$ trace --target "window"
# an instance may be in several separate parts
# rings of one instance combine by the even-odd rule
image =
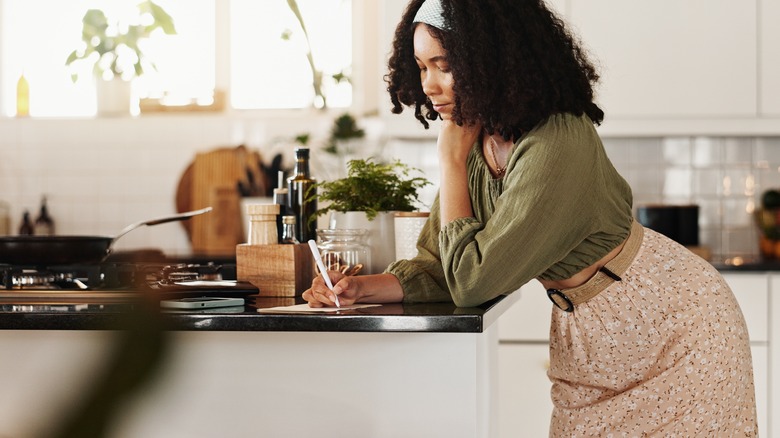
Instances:
[[[15,115],[16,82],[23,73],[30,85],[31,114],[37,116],[94,114],[94,90],[86,83],[73,85],[64,63],[80,37],[81,17],[88,6],[87,2],[76,0],[65,2],[38,0],[4,0],[0,10],[0,72],[2,80],[2,115]],[[87,96],[92,93],[92,102]],[[56,36],[52,29],[58,29]]]
[[[215,11],[214,0],[154,0],[173,17],[177,32],[175,36],[158,34],[156,39],[145,44],[144,49],[154,61],[157,67],[157,71],[139,78],[140,95],[147,97],[159,97],[164,94],[174,98],[210,98],[215,87],[215,75],[216,33],[214,15]]]
[[[142,47],[158,68],[157,72],[150,71],[132,84],[139,97],[199,98],[209,96],[221,85],[230,89],[232,107],[240,109],[278,108],[304,108],[312,105],[314,93],[312,70],[307,59],[308,46],[298,21],[285,0],[154,0],[174,18],[177,35],[168,36],[159,31]],[[88,71],[75,83],[71,82],[70,71],[65,65],[66,58],[81,42],[81,19],[89,8],[102,8],[110,17],[112,12],[134,10],[139,0],[0,0],[0,115],[13,116],[16,111],[16,84],[22,73],[30,84],[30,115],[40,117],[91,116],[96,113],[95,88]],[[336,82],[331,76],[340,73],[348,74],[352,61],[351,0],[297,0],[309,35],[314,63],[324,75],[323,90],[329,107],[348,107],[352,100],[352,86],[348,81]],[[228,67],[218,66],[226,78],[219,84],[217,62],[220,53],[228,53]],[[216,19],[218,7],[229,10],[228,20]],[[220,41],[217,35],[230,35]]]
[[[259,2],[255,0],[231,0],[231,70],[230,81],[233,92],[231,100],[233,107],[242,109],[259,108],[301,108],[309,106],[315,98],[312,80],[312,69],[307,61],[308,43],[301,26],[285,0]],[[348,82],[336,82],[332,76],[341,73],[349,74],[348,68],[352,63],[351,2],[343,0],[297,0],[308,34],[314,66],[323,73],[322,88],[329,107],[345,107],[350,105],[352,88]],[[285,40],[281,36],[289,32],[289,39]]]

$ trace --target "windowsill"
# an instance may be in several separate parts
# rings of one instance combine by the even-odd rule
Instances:
[[[657,137],[688,137],[711,136],[746,137],[756,136],[767,137],[780,136],[780,117],[750,118],[644,118],[630,119],[608,118],[597,129],[602,138]],[[243,110],[228,109],[221,111],[166,111],[114,117],[83,116],[67,117],[0,117],[0,125],[48,123],[74,121],[93,121],[97,123],[134,123],[146,121],[204,119],[266,122],[270,124],[279,123],[301,123],[301,131],[312,130],[323,125],[328,127],[336,117],[347,112],[357,114],[348,108],[330,108],[323,110],[309,109]],[[414,139],[435,139],[438,134],[438,122],[430,122],[430,128],[426,130],[413,116],[409,110],[400,115],[385,113],[378,116],[362,117],[360,119],[378,121],[383,126],[381,135],[391,138]]]
[[[348,108],[329,108],[325,110],[321,110],[313,109],[265,109],[245,110],[227,109],[220,111],[194,110],[176,111],[178,110],[159,111],[137,114],[128,114],[124,116],[108,116],[104,117],[96,115],[90,116],[36,116],[22,117],[8,116],[0,117],[0,123],[19,122],[78,120],[112,121],[117,120],[136,120],[160,118],[176,118],[203,117],[237,119],[251,119],[256,120],[261,119],[286,119],[321,118],[332,119],[346,112],[354,113]]]

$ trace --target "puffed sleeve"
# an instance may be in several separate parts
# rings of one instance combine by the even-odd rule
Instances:
[[[418,254],[410,260],[399,260],[391,264],[385,271],[396,276],[401,284],[404,292],[404,302],[453,302],[449,291],[444,274],[439,252],[440,213],[438,195],[433,203],[429,217],[421,230],[417,245]]]

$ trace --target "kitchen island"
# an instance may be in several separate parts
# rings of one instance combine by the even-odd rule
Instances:
[[[191,311],[151,311],[148,302],[94,303],[51,307],[35,304],[14,308],[5,303],[0,310],[0,374],[4,390],[0,402],[0,436],[22,436],[49,428],[67,408],[78,407],[82,394],[93,394],[116,383],[116,377],[102,372],[110,364],[136,371],[145,384],[138,393],[125,398],[109,424],[111,437],[211,437],[215,436],[324,437],[497,437],[497,394],[498,340],[496,320],[519,299],[519,294],[508,294],[476,308],[458,308],[451,304],[397,304],[326,314],[261,314],[256,309],[294,304],[291,299],[249,297],[244,307]],[[139,368],[147,366],[155,371],[149,380]],[[137,358],[146,356],[150,365]]]

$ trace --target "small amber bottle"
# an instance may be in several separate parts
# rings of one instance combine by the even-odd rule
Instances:
[[[24,211],[23,216],[22,222],[19,229],[19,235],[34,235],[34,227],[30,215],[29,211]]]
[[[292,215],[286,215],[282,217],[282,237],[279,243],[286,244],[296,244],[301,243],[295,238],[295,233],[296,217]]]

